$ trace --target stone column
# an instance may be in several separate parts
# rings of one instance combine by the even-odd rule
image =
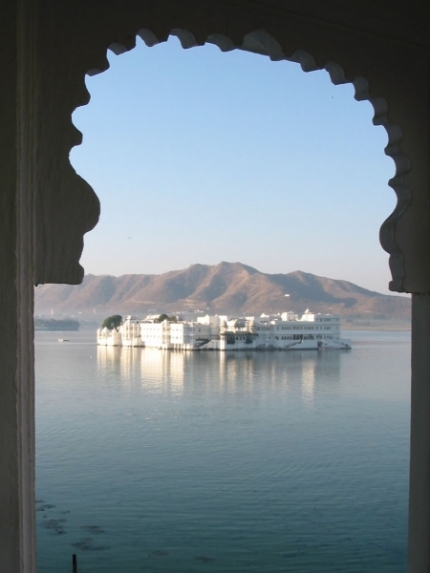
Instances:
[[[1,319],[0,338],[0,568],[2,573],[35,573],[34,468],[34,434],[33,299],[33,251],[32,244],[33,226],[32,189],[31,180],[32,166],[30,149],[33,141],[32,122],[27,120],[31,98],[28,82],[31,78],[23,72],[30,69],[31,62],[25,62],[26,44],[32,40],[25,29],[18,32],[19,22],[22,18],[29,25],[32,18],[24,17],[25,7],[20,1],[0,0],[0,59],[1,63],[0,118],[0,312]]]
[[[412,377],[411,400],[411,433],[409,515],[409,573],[429,573],[430,569],[430,294],[414,294],[412,300]]]

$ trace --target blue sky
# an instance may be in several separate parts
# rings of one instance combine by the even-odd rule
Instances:
[[[101,201],[102,213],[98,226],[86,236],[82,263],[89,274],[159,273],[184,268],[194,263],[215,264],[223,260],[243,262],[269,273],[287,273],[298,269],[331,278],[346,279],[379,292],[388,292],[388,256],[378,244],[379,227],[395,206],[395,194],[386,184],[394,172],[394,162],[383,154],[387,139],[384,129],[372,125],[373,109],[369,103],[354,101],[352,85],[334,86],[326,72],[303,73],[299,65],[288,62],[271,62],[268,58],[239,51],[223,53],[212,44],[184,51],[176,38],[149,49],[139,40],[135,50],[119,56],[108,55],[111,66],[105,73],[86,79],[92,102],[74,112],[73,121],[84,134],[83,144],[71,151],[72,166],[93,186]]]

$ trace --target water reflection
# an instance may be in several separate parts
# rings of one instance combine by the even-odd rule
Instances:
[[[97,351],[97,364],[99,376],[125,385],[138,384],[147,392],[163,392],[180,396],[187,393],[217,392],[223,394],[244,394],[258,390],[262,396],[280,388],[296,392],[307,407],[313,407],[315,392],[335,392],[340,384],[341,365],[344,353],[336,351],[260,352],[175,352],[139,348],[98,346]]]
[[[53,334],[50,342],[37,347],[38,374],[37,393],[37,482],[39,504],[38,519],[39,570],[49,573],[67,569],[66,556],[79,551],[82,570],[89,572],[178,572],[207,570],[213,572],[299,571],[308,573],[361,572],[401,573],[406,568],[406,552],[409,383],[409,341],[389,347],[387,343],[357,346],[350,352],[163,352],[145,349],[96,347],[88,342],[59,344]]]
[[[303,362],[302,373],[302,382],[301,386],[303,401],[307,406],[313,406],[314,402],[315,377],[316,363],[315,361],[311,362],[308,360]]]

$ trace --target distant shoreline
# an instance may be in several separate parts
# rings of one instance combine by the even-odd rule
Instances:
[[[77,321],[72,319],[46,319],[35,317],[34,322],[34,331],[78,331],[81,324]]]
[[[341,325],[342,331],[355,330],[395,331],[411,331],[411,321],[407,321],[371,320],[362,320],[358,319],[356,320],[346,319],[341,317]]]

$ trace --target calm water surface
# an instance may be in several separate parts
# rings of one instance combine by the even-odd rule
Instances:
[[[36,332],[37,412],[37,495],[38,563],[39,573],[71,572],[71,554],[78,554],[79,573],[196,572],[386,573],[406,572],[407,499],[408,494],[410,334],[406,332],[345,332],[354,341],[353,351],[222,353],[176,353],[144,349],[96,348],[94,331],[74,333]],[[59,344],[60,336],[71,340]]]

